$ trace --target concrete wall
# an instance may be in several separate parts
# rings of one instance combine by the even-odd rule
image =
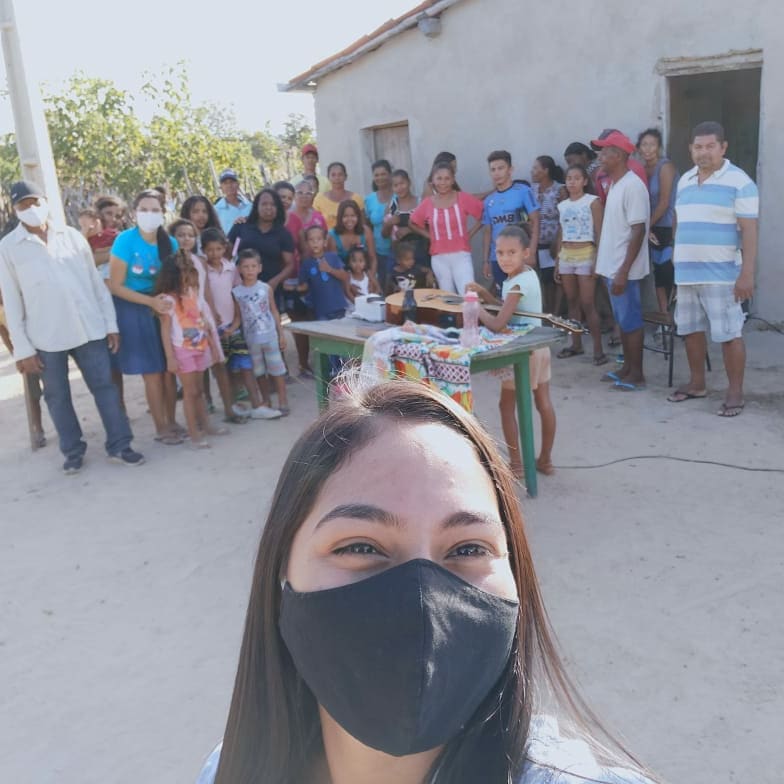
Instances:
[[[784,47],[784,10],[773,0],[758,0],[742,14],[732,0],[714,0],[708,5],[668,0],[643,5],[610,0],[580,4],[559,0],[541,4],[507,0],[464,0],[443,14],[441,37],[430,40],[414,29],[402,34],[374,52],[319,81],[316,96],[316,120],[322,161],[343,160],[349,168],[349,187],[364,192],[369,191],[370,171],[361,128],[408,120],[415,179],[418,190],[435,153],[444,148],[458,155],[460,184],[475,191],[489,187],[485,161],[486,153],[495,148],[507,148],[516,160],[518,174],[527,177],[534,156],[547,153],[559,160],[566,145],[573,140],[589,140],[604,127],[619,127],[631,135],[648,126],[666,124],[665,79],[655,71],[660,58],[709,56],[753,48],[763,49],[760,169],[769,168],[757,177],[770,212],[784,202],[784,183],[770,168],[784,159],[784,139],[778,129],[784,121]],[[754,310],[770,320],[784,320],[784,270],[774,246],[774,228],[762,220],[757,301]]]

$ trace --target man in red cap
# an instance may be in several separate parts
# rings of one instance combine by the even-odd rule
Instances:
[[[606,203],[607,195],[611,182],[609,175],[600,166],[593,175],[595,190],[603,205]],[[647,188],[648,184],[647,176],[643,165],[631,156],[628,161],[628,168],[640,178]],[[591,142],[591,147],[598,152],[602,148],[596,143],[606,139],[611,133],[620,133],[619,129],[607,128],[602,131],[594,142]]]
[[[302,182],[305,176],[309,175],[314,176],[318,179],[320,192],[328,191],[331,187],[328,179],[322,175],[318,174],[316,170],[319,159],[318,150],[316,144],[308,143],[303,146],[301,152],[301,159],[303,168],[303,172],[295,177],[291,182],[295,187]]]
[[[640,281],[649,274],[650,265],[647,239],[650,219],[650,203],[647,189],[640,178],[629,169],[629,157],[636,148],[631,140],[619,131],[614,131],[591,143],[600,149],[599,158],[602,167],[610,179],[596,263],[596,273],[605,278],[615,319],[620,329],[625,363],[619,370],[605,374],[602,380],[614,382],[614,388],[623,391],[635,391],[644,388],[643,363],[643,328]]]

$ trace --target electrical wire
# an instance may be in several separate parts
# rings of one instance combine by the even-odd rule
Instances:
[[[659,459],[687,463],[710,465],[739,470],[750,472],[773,473],[784,473],[784,468],[757,467],[745,466],[717,461],[677,457],[668,455],[637,455],[639,456],[624,457],[603,463],[565,466],[553,466],[557,469],[566,470],[591,469],[597,469],[606,467],[625,462],[637,460],[655,460]]]
[[[774,331],[780,334],[784,335],[784,329],[769,321],[761,317],[754,315],[747,316],[747,320],[755,320],[761,322],[766,325],[769,329]]]

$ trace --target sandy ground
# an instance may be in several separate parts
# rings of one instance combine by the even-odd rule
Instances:
[[[146,466],[134,471],[104,461],[98,417],[80,379],[74,382],[75,399],[90,445],[85,471],[65,478],[55,442],[33,455],[27,447],[20,383],[6,354],[0,355],[0,484],[2,543],[0,561],[0,779],[35,784],[190,783],[222,732],[233,680],[254,555],[271,490],[291,442],[315,414],[313,383],[291,386],[293,415],[285,421],[249,423],[205,453],[154,444],[140,384],[128,384],[136,446],[149,458]],[[541,481],[539,499],[524,501],[527,525],[550,612],[568,664],[597,710],[624,735],[631,747],[672,782],[779,782],[784,640],[780,602],[784,555],[782,475],[663,460],[635,460],[596,470],[562,469]],[[662,357],[647,354],[649,390],[631,394],[610,393],[586,359],[554,360],[553,397],[560,420],[555,455],[557,466],[594,464],[625,456],[666,455],[784,469],[784,336],[749,331],[750,363],[746,412],[734,421],[715,417],[721,394],[677,406],[665,403],[666,368]],[[495,381],[482,375],[476,381],[478,415],[498,434]],[[720,391],[726,384],[719,353],[713,351],[712,384]],[[686,358],[676,358],[676,374],[682,378]]]

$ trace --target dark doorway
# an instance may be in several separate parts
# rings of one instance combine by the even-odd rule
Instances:
[[[760,117],[760,90],[761,68],[745,69],[669,77],[670,110],[670,128],[668,148],[669,155],[682,173],[693,166],[688,150],[691,129],[701,121],[716,120],[724,126],[729,144],[727,156],[753,179],[757,179],[757,170]]]

